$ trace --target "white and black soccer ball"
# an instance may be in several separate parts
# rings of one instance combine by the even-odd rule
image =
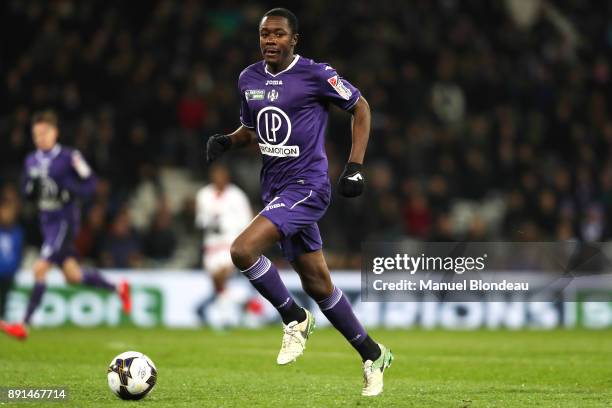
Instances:
[[[156,383],[157,379],[157,370],[151,359],[142,353],[133,351],[127,351],[116,356],[111,362],[107,371],[108,384],[111,390],[120,398],[126,400],[138,400],[143,398],[152,390]]]

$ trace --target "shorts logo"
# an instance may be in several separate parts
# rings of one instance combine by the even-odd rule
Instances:
[[[279,95],[278,91],[274,89],[273,89],[269,91],[267,95],[267,99],[272,102],[278,99]]]
[[[256,120],[257,125],[256,127],[260,142],[259,144],[262,154],[275,157],[299,157],[299,146],[292,146],[286,145],[290,137],[292,128],[290,120],[288,116],[282,109],[272,106],[267,106],[258,112]]]
[[[346,100],[349,100],[352,95],[352,92],[347,88],[339,77],[340,76],[336,75],[326,80],[342,98]]]
[[[245,90],[245,97],[246,101],[257,100],[264,100],[265,96],[265,90],[261,89],[257,89],[255,90]]]
[[[285,204],[281,202],[277,204],[273,204],[281,197],[277,196],[275,198],[268,203],[262,211],[268,211],[272,209],[283,207],[285,207]]]
[[[263,211],[267,211],[272,210],[278,208],[285,207],[285,204],[281,202],[281,203],[274,204],[270,204],[263,209]]]

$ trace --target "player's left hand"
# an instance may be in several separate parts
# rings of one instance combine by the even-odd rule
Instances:
[[[343,172],[338,182],[338,191],[342,196],[352,198],[361,195],[364,189],[365,183],[365,179],[362,173],[362,165],[354,162],[347,163]]]

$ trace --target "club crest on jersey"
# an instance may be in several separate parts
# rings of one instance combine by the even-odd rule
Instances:
[[[267,99],[271,102],[276,101],[274,100],[278,99],[279,95],[278,91],[274,89],[273,89],[269,91],[267,95]]]
[[[278,86],[283,85],[283,81],[281,80],[267,80],[265,84],[267,86]]]
[[[342,98],[346,100],[349,100],[352,95],[352,92],[344,85],[342,81],[338,76],[339,75],[336,75],[326,80]]]
[[[257,100],[264,100],[265,96],[265,90],[261,89],[256,89],[254,90],[245,90],[245,97],[246,101]]]

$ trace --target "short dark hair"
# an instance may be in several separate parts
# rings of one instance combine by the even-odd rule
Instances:
[[[48,123],[58,128],[59,121],[56,112],[50,109],[45,109],[47,110],[40,111],[33,114],[31,123],[34,125],[38,123]]]
[[[273,16],[277,16],[286,18],[288,22],[290,28],[293,34],[297,34],[299,26],[298,20],[295,14],[289,10],[285,8],[273,8],[265,13],[263,17]]]

